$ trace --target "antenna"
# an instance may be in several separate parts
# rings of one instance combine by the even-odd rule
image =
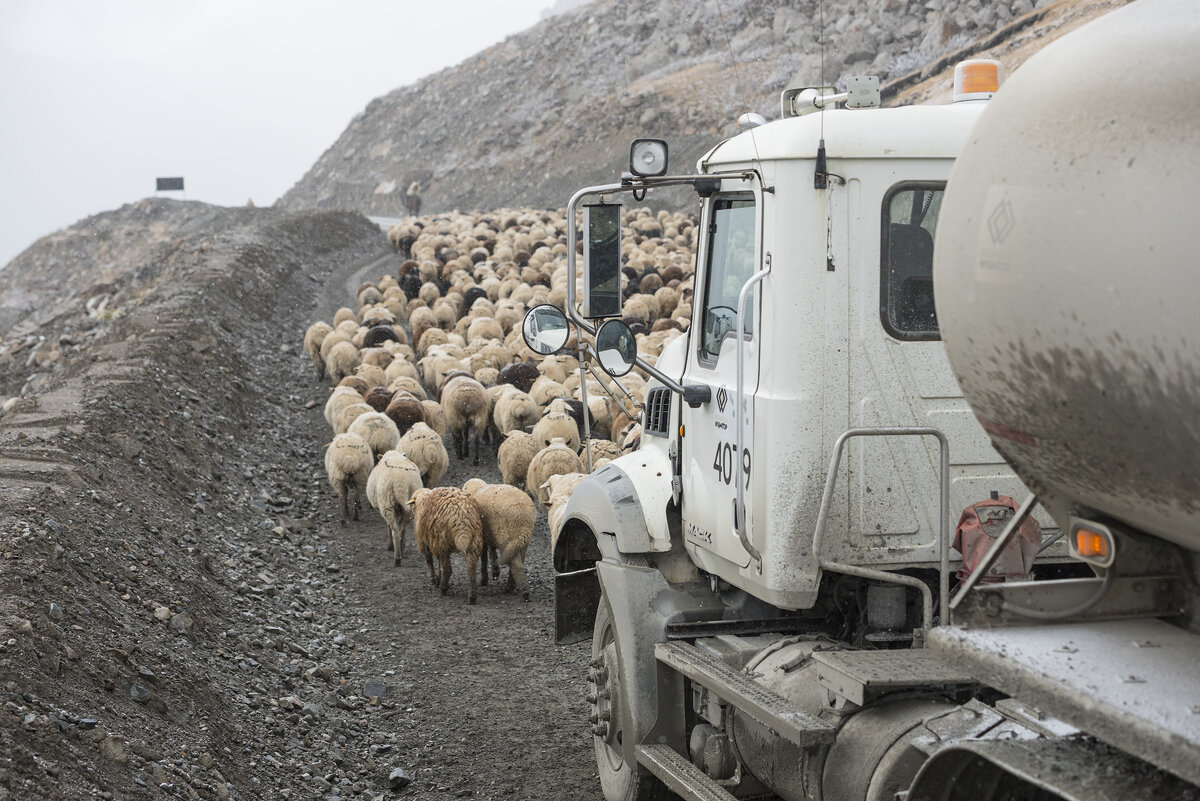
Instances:
[[[722,30],[731,59],[737,85],[739,98],[744,101],[746,94],[742,85],[740,74],[737,67],[737,59],[732,49],[731,41],[728,30],[720,4],[720,0],[714,0],[718,13],[721,24]],[[750,133],[752,144],[755,154],[755,162],[761,162],[757,148],[757,144],[753,126],[748,129]],[[742,118],[740,114],[738,120]]]
[[[826,151],[824,139],[824,104],[819,109],[820,130],[818,150],[816,156],[816,162],[814,174],[814,189],[826,189],[828,184],[827,173]],[[824,58],[825,42],[824,4],[823,0],[819,0],[819,18],[820,86],[825,86]]]

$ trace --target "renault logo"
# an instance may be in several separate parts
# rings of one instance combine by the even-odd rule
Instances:
[[[727,390],[723,387],[720,387],[717,392],[716,396],[716,400],[719,412],[723,413],[725,410],[729,399]]]

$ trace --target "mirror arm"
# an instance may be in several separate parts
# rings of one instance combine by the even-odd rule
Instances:
[[[640,409],[642,406],[633,395],[628,392],[618,380],[596,369],[589,360],[587,367],[588,371],[593,375],[622,412],[632,419],[637,419],[639,412],[633,412],[626,406],[608,384],[610,380],[636,408]]]
[[[590,423],[591,414],[587,399],[586,377],[584,371],[585,366],[590,367],[590,350],[581,333],[577,337],[577,357],[579,361],[580,385],[579,387],[582,405],[582,414],[584,426],[585,450],[585,462],[587,473],[591,473],[593,469],[592,462],[591,432]]]

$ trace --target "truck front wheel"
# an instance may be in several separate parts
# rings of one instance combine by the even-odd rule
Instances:
[[[618,659],[613,615],[606,595],[602,594],[596,613],[592,647],[592,659],[589,669],[591,688],[588,698],[598,774],[606,801],[651,801],[665,796],[665,790],[655,777],[637,763],[633,755],[636,744],[630,721],[628,694]]]

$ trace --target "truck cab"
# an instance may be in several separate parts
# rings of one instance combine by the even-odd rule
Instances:
[[[668,424],[646,426],[646,447],[677,448],[682,486],[680,510],[685,548],[699,568],[786,610],[812,607],[821,578],[811,548],[834,445],[845,430],[868,427],[933,427],[945,432],[950,444],[950,507],[956,511],[994,491],[1013,497],[1024,492],[964,403],[940,343],[932,287],[933,238],[949,169],[985,101],[968,101],[940,107],[838,109],[782,119],[721,143],[700,160],[699,173],[723,175],[718,190],[703,201],[691,328],[657,364],[683,383],[709,386],[714,401],[702,404],[671,403]],[[826,514],[823,557],[890,570],[925,567],[939,562],[939,444],[934,437],[900,436],[848,442]],[[752,275],[764,272],[745,299],[740,387],[736,322],[739,293]],[[742,484],[747,544],[736,535],[737,483]],[[813,189],[821,151],[825,159],[824,189]],[[737,418],[741,419],[743,446],[737,449]]]

